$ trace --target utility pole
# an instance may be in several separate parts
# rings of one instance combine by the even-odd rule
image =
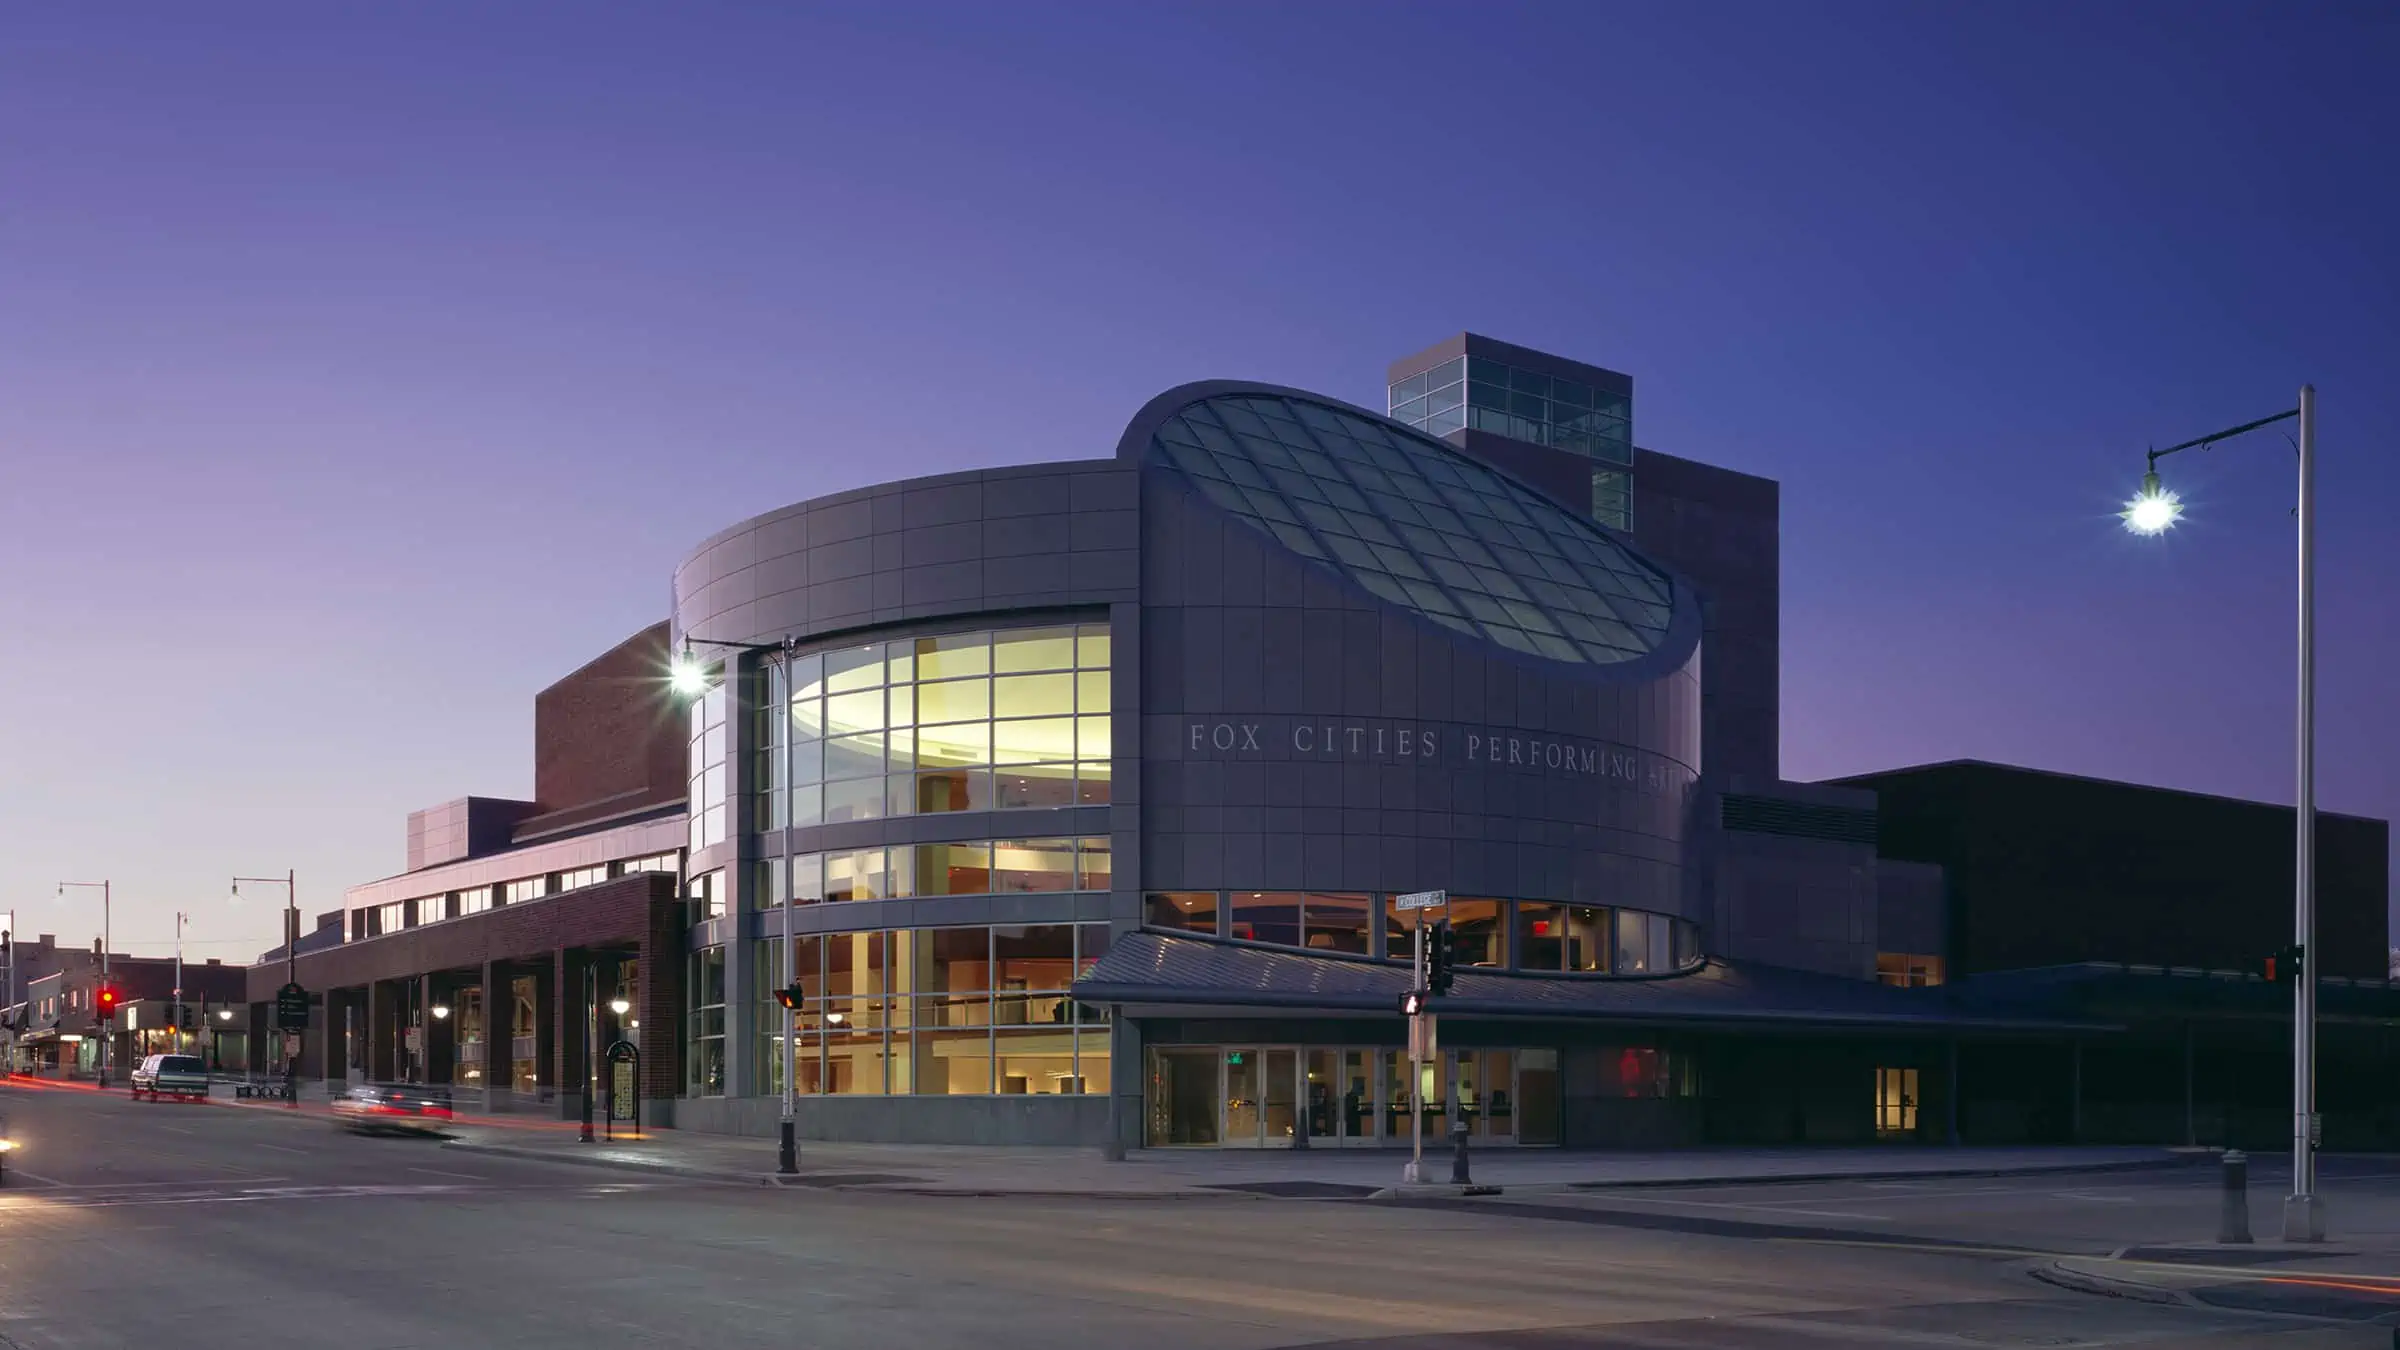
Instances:
[[[299,913],[296,896],[296,869],[288,870],[285,878],[260,877],[236,877],[232,879],[231,898],[239,901],[239,886],[244,882],[259,884],[280,884],[286,886],[285,945],[287,956],[287,988],[296,986],[296,945],[300,934]],[[285,1059],[284,1077],[287,1107],[296,1110],[298,1055],[296,1047]],[[331,1005],[328,1001],[325,1035],[330,1043],[331,1031]],[[280,1036],[298,1034],[286,1032],[278,1017],[275,1032]]]
[[[100,983],[104,988],[109,982],[110,966],[112,891],[111,880],[105,879],[98,882],[59,882],[58,893],[62,898],[69,887],[101,889],[103,896],[103,930],[100,959]],[[101,1045],[98,1061],[98,1085],[104,1089],[108,1086],[114,1030],[113,1015],[109,1021],[102,1024]]]

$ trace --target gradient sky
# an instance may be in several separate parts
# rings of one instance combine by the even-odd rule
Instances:
[[[529,795],[533,693],[667,609],[670,569],[706,533],[790,501],[885,479],[997,463],[1105,455],[1146,397],[1197,377],[1272,379],[1380,406],[1384,362],[1466,328],[1632,373],[1640,444],[1782,480],[1784,771],[1805,779],[1965,755],[2288,803],[2292,799],[2292,450],[2271,436],[2169,463],[2194,517],[2166,541],[2132,541],[2110,515],[2139,476],[2142,450],[2287,408],[2308,380],[2321,396],[2321,804],[2398,817],[2400,500],[2400,12],[2385,4],[1369,4],[737,6],[310,4],[17,6],[0,33],[0,707],[0,901],[24,930],[89,941],[97,900],[51,898],[59,878],[114,878],[119,947],[163,952],[176,908],[193,911],[190,954],[248,960],[277,937],[276,898],[229,909],[226,877],[296,867],[310,915],[403,863],[405,812],[462,794]]]

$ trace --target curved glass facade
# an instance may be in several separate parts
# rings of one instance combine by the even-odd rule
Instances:
[[[1457,631],[1478,635],[1509,649],[1570,664],[1613,664],[1645,655],[1663,642],[1673,609],[1671,581],[1591,522],[1442,443],[1367,417],[1297,398],[1250,395],[1212,398],[1190,405],[1162,425],[1149,447],[1151,461],[1171,468],[1203,496],[1297,553],[1330,565],[1376,596]]]
[[[753,781],[763,786],[753,819],[768,831],[782,827],[787,761],[793,785],[791,823],[800,827],[894,816],[1107,803],[1110,799],[1110,644],[1107,626],[1086,625],[979,631],[837,647],[795,657],[788,700],[779,666],[770,665],[759,725],[751,742],[759,758]],[[791,730],[788,761],[781,728]],[[788,720],[772,711],[788,701]]]

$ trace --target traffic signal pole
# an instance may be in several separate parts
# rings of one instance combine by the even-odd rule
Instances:
[[[1422,1025],[1431,1014],[1420,1010],[1411,1020],[1409,1052],[1410,1074],[1409,1094],[1412,1146],[1411,1161],[1406,1165],[1404,1181],[1413,1184],[1422,1178],[1422,1109],[1423,1063],[1420,1057],[1424,1040]],[[1426,965],[1428,926],[1424,910],[1419,910],[1414,932],[1414,949],[1412,963],[1412,988],[1421,990],[1426,987]]]

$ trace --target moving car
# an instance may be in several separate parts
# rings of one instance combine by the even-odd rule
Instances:
[[[446,1129],[453,1119],[452,1098],[447,1087],[411,1084],[365,1084],[352,1087],[332,1104],[334,1113],[345,1127],[356,1133],[410,1133],[437,1134]]]
[[[207,1099],[210,1091],[210,1078],[204,1061],[198,1055],[158,1054],[146,1058],[130,1074],[131,1095],[138,1101],[146,1092],[153,1101],[169,1096],[182,1100]]]

